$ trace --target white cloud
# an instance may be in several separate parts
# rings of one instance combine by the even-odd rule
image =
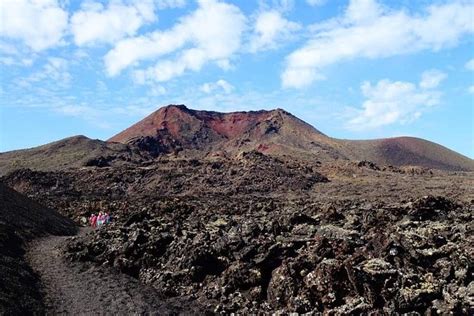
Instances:
[[[178,57],[172,60],[166,60],[158,61],[155,66],[142,70],[136,70],[133,74],[135,78],[139,78],[139,81],[149,83],[154,81],[159,82],[164,82],[181,75],[187,70],[199,71],[207,60],[206,51],[198,48],[190,48],[181,52]]]
[[[112,43],[127,36],[133,36],[141,26],[147,23],[155,21],[156,17],[154,12],[155,6],[154,2],[150,0],[135,1],[127,5],[121,2],[113,1],[109,2],[108,6],[106,7],[100,3],[91,3],[87,2],[81,6],[81,10],[74,13],[71,19],[71,28],[76,45],[83,45],[101,42]]]
[[[97,111],[93,108],[89,106],[83,105],[65,104],[67,105],[62,105],[54,107],[53,108],[56,112],[61,113],[68,116],[83,117],[93,117],[97,116]]]
[[[9,56],[0,56],[0,63],[5,65],[8,66],[13,66],[11,65],[20,66],[24,66],[28,67],[32,65],[33,64],[33,60],[29,58],[25,58],[19,59]]]
[[[255,52],[266,49],[269,49],[277,47],[277,43],[283,41],[288,40],[292,32],[299,30],[302,26],[299,24],[285,19],[279,11],[275,10],[261,12],[256,19],[254,29],[254,33],[250,40],[250,51]]]
[[[235,68],[233,64],[232,65],[229,59],[220,59],[222,60],[217,60],[216,63],[222,70],[228,70],[233,69]]]
[[[430,89],[438,87],[439,85],[447,76],[446,74],[438,70],[434,69],[423,72],[422,79],[420,83],[420,87],[424,89]]]
[[[63,36],[67,28],[68,18],[67,12],[61,8],[56,0],[5,0],[0,2],[0,36],[3,37],[22,41],[34,51],[40,51],[60,44]]]
[[[159,9],[176,8],[181,8],[186,6],[186,0],[155,0],[156,3]]]
[[[381,5],[375,0],[351,0],[346,10],[345,14],[345,18],[347,23],[361,24],[371,24],[375,20],[383,15],[384,11]]]
[[[220,65],[228,65],[227,61],[241,47],[241,37],[245,27],[246,19],[238,7],[213,0],[200,0],[198,9],[190,14],[180,19],[178,23],[170,29],[163,31],[157,31],[144,35],[119,41],[115,47],[105,55],[105,62],[107,73],[111,76],[117,75],[124,69],[145,60],[156,59],[168,54],[175,53],[174,57],[159,61],[155,66],[144,70],[139,70],[137,75],[147,78],[148,80],[165,81],[182,74],[187,70],[197,71],[201,69],[204,64],[213,61]]]
[[[307,4],[311,6],[320,6],[324,5],[327,1],[328,0],[306,0]]]
[[[460,38],[464,35],[474,33],[474,23],[472,23],[472,13],[474,9],[472,2],[462,0],[440,5],[433,5],[426,8],[425,14],[410,15],[405,11],[390,10],[380,5],[374,0],[352,0],[342,17],[309,28],[316,31],[309,41],[286,58],[286,67],[281,76],[283,87],[301,88],[310,84],[318,77],[318,73],[326,66],[346,60],[351,60],[357,58],[380,58],[426,50],[439,50],[443,48],[456,45]]]
[[[5,42],[1,41],[0,42],[0,53],[7,55],[18,55],[19,53],[19,51],[15,46]]]
[[[259,0],[258,3],[259,11],[261,12],[274,10],[280,12],[288,12],[294,9],[295,5],[295,0]]]
[[[150,90],[149,93],[151,96],[158,96],[166,94],[167,90],[163,86],[159,85],[153,85]]]
[[[51,109],[55,112],[66,116],[79,118],[88,122],[100,128],[104,129],[108,129],[112,126],[107,122],[107,116],[108,118],[113,110],[98,109],[87,104],[83,104],[65,103],[61,102],[54,105]]]
[[[470,60],[465,64],[465,68],[469,70],[474,71],[474,58]]]
[[[364,82],[361,86],[362,93],[366,100],[362,103],[362,109],[351,109],[354,117],[348,121],[347,128],[354,130],[366,130],[396,123],[404,124],[415,120],[420,117],[427,108],[437,105],[440,101],[441,93],[432,89],[439,85],[442,79],[436,80],[430,80],[428,74],[434,71],[429,71],[424,73],[418,86],[412,82],[395,81],[391,81],[387,79],[381,80],[374,85],[369,82]]]
[[[222,79],[220,79],[219,81],[206,83],[200,86],[200,90],[205,93],[209,94],[214,92],[218,90],[222,90],[226,94],[230,93],[234,90],[234,86]]]
[[[56,57],[50,57],[47,62],[40,71],[33,73],[29,76],[18,80],[18,84],[21,86],[27,87],[39,82],[47,80],[54,82],[54,86],[66,87],[70,84],[72,77],[68,70],[69,69],[69,65],[67,60],[62,58]]]

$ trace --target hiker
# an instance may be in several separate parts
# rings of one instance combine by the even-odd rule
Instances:
[[[97,227],[103,226],[102,225],[104,222],[104,217],[102,212],[100,210],[97,220]]]
[[[97,216],[95,214],[91,214],[91,217],[89,219],[90,224],[92,228],[95,228],[97,224]]]
[[[111,219],[110,215],[107,213],[105,213],[105,224],[109,224],[111,220]]]

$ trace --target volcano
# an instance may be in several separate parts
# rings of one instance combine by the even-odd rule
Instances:
[[[435,169],[457,171],[474,171],[474,161],[441,145],[422,139],[411,137],[402,137],[368,140],[346,140],[329,137],[309,124],[282,109],[224,113],[189,109],[184,105],[169,105],[159,109],[135,124],[112,137],[106,141],[90,139],[84,136],[75,136],[34,148],[0,153],[0,175],[22,168],[53,171],[84,166],[96,166],[101,167],[131,163],[139,165],[145,161],[150,161],[160,157],[199,159],[217,157],[234,158],[245,152],[256,151],[270,156],[303,162],[318,162],[329,165],[353,161],[367,161],[386,166],[416,166]]]
[[[379,164],[399,166],[417,166],[448,170],[474,170],[474,161],[440,145],[422,139],[411,137],[402,137],[360,141],[335,139],[327,136],[309,124],[282,109],[226,113],[192,110],[183,105],[169,105],[156,111],[142,120],[109,139],[108,142],[115,142],[135,146],[156,155],[182,152],[182,155],[234,155],[243,151],[256,150],[263,153],[278,156],[289,156],[293,158],[329,162],[336,160],[368,160]]]
[[[259,111],[224,113],[217,112],[192,110],[183,105],[172,105],[162,108],[130,127],[109,139],[108,141],[135,145],[143,149],[149,149],[156,155],[163,153],[178,152],[182,151],[196,155],[234,154],[244,151],[255,149],[262,152],[277,154],[285,152],[289,153],[308,150],[307,145],[313,141],[328,139],[320,132],[310,125],[281,109],[266,111]]]

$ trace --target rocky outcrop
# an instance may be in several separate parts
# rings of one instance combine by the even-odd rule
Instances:
[[[164,202],[153,207],[148,207],[69,244],[67,251],[70,260],[94,262],[98,265],[109,265],[154,287],[167,297],[192,296],[211,312],[238,313],[278,312],[354,314],[367,313],[405,313],[468,314],[473,312],[468,293],[473,288],[470,240],[467,234],[472,218],[472,205],[460,205],[446,198],[429,196],[403,204],[382,205],[368,209],[357,204],[330,204],[304,209],[305,201],[299,201],[290,208],[286,203],[271,201],[257,203],[247,211],[236,213],[229,212],[211,213],[206,210],[205,202],[177,200]],[[434,218],[413,218],[412,214],[429,210],[437,214]],[[257,201],[240,201],[241,210]]]
[[[310,166],[291,162],[287,162],[254,151],[242,153],[237,159],[183,160],[165,160],[141,166],[108,167],[97,161],[101,165],[59,172],[45,172],[26,169],[20,169],[0,179],[6,184],[46,205],[59,210],[65,215],[78,221],[83,217],[103,209],[109,211],[127,209],[131,212],[140,209],[133,204],[138,200],[155,201],[165,196],[184,195],[192,196],[203,195],[222,195],[230,197],[234,195],[256,194],[260,195],[291,192],[309,192],[317,186],[329,182],[327,178]]]

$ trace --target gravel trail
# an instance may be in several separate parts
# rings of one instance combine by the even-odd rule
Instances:
[[[169,304],[164,304],[154,289],[140,283],[135,279],[107,268],[102,268],[89,265],[73,264],[65,260],[62,255],[61,246],[70,237],[58,236],[49,236],[33,241],[29,246],[26,257],[33,270],[40,275],[43,288],[47,313],[88,314],[165,314],[173,314],[188,311],[185,304],[174,308]],[[83,229],[79,234],[84,234],[88,229]]]

